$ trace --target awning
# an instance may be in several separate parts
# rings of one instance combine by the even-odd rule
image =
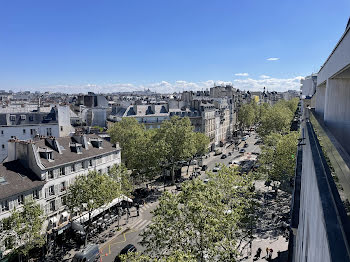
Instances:
[[[66,217],[70,216],[69,215],[67,211],[65,211],[61,214],[62,216],[62,217],[66,218]]]
[[[49,221],[53,224],[58,222],[58,220],[56,216],[49,219]]]
[[[121,198],[117,198],[113,199],[110,203],[99,208],[94,210],[91,214],[91,218],[92,218],[98,215],[109,208],[123,201],[133,202],[133,200],[125,196],[121,196]],[[80,221],[78,222],[83,223],[89,220],[89,214],[87,213],[76,219],[74,220],[76,221]]]
[[[84,227],[79,223],[80,222],[76,220],[72,222],[71,225],[74,230],[78,231],[85,232]]]

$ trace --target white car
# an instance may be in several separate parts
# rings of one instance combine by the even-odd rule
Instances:
[[[204,179],[203,181],[204,183],[208,183],[209,181],[209,179]]]
[[[214,172],[218,172],[220,169],[220,167],[214,167],[212,171]]]

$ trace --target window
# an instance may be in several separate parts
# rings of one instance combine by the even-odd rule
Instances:
[[[47,155],[47,159],[49,160],[53,160],[52,152],[48,152]]]
[[[60,176],[64,176],[65,174],[65,168],[63,167],[62,166],[59,170],[59,174]]]
[[[23,195],[19,195],[18,198],[18,203],[19,205],[23,205],[24,203],[24,196]]]
[[[29,121],[33,121],[33,116],[29,116]]]
[[[63,126],[60,126],[60,130],[63,131]]]
[[[34,190],[33,193],[33,199],[39,199],[39,191],[38,190]]]
[[[62,192],[66,190],[66,183],[64,180],[61,184],[61,190],[60,191]]]
[[[89,167],[92,167],[93,166],[92,161],[92,159],[90,159],[89,162]]]
[[[6,149],[5,148],[5,145],[3,143],[2,145],[2,150]]]
[[[36,130],[34,129],[30,129],[30,133],[31,135],[35,135],[36,134]]]
[[[1,135],[4,135],[4,131],[2,129],[1,131]]]
[[[9,211],[9,204],[7,200],[3,202],[2,202],[0,207],[0,211],[2,212]]]
[[[76,171],[74,163],[72,166],[71,164],[71,172],[75,172]]]
[[[49,195],[51,196],[55,194],[54,190],[54,186],[53,185],[49,187]]]
[[[55,211],[56,209],[55,204],[55,200],[51,201],[50,202],[50,207],[49,205],[50,211]]]
[[[67,198],[65,194],[64,196],[61,197],[61,202],[63,206],[65,206],[67,202]]]
[[[54,178],[54,174],[53,170],[49,170],[48,173],[48,179],[53,179]]]
[[[10,115],[10,121],[15,121],[16,120],[16,116],[14,115]]]
[[[84,162],[81,162],[81,169],[84,169]]]
[[[23,134],[26,134],[26,129],[23,129]]]
[[[25,120],[26,119],[26,115],[21,115],[21,120]]]
[[[51,128],[47,128],[47,136],[52,136],[52,129]]]

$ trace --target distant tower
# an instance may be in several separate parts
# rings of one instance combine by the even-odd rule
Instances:
[[[264,91],[263,92],[265,93],[265,86],[264,89],[263,87]]]

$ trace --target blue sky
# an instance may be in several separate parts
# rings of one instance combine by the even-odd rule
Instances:
[[[49,1],[45,0],[29,1],[5,0],[0,2],[0,89],[25,90],[46,90],[67,92],[90,91],[103,92],[150,88],[161,92],[180,91],[190,89],[203,89],[211,86],[215,83],[232,82],[236,87],[247,90],[259,89],[266,85],[269,89],[282,90],[298,87],[300,77],[317,71],[330,53],[344,31],[350,10],[350,1],[346,0],[333,1],[261,0],[147,0],[80,1],[70,0]],[[267,58],[279,58],[269,62]]]

